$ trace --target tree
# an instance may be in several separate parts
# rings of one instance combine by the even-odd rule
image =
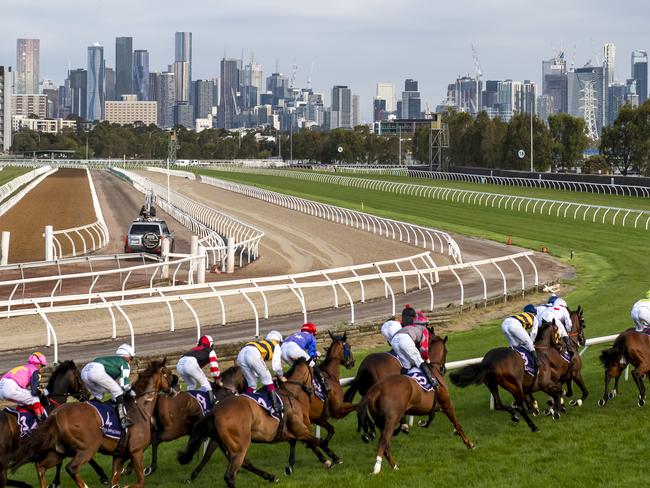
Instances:
[[[524,113],[519,113],[514,115],[508,124],[502,145],[503,163],[501,167],[506,169],[523,170],[530,170],[530,140],[531,136],[530,131],[530,114]],[[551,151],[552,141],[547,126],[537,117],[533,117],[533,126],[534,164],[534,169],[538,171],[547,171],[551,164]],[[523,150],[527,155],[523,158],[519,158],[518,153],[519,150]]]
[[[551,151],[553,162],[556,167],[560,168],[564,171],[575,166],[582,157],[583,151],[587,148],[588,140],[585,134],[585,122],[583,118],[573,117],[567,114],[561,113],[548,116],[548,120],[550,135],[553,140]]]
[[[632,158],[634,150],[635,128],[635,110],[631,107],[627,105],[622,107],[614,123],[608,127],[603,128],[601,138],[600,151],[603,155],[607,163],[613,171],[619,169],[622,174],[626,176],[632,164]]]
[[[451,165],[467,165],[472,163],[469,160],[465,145],[466,141],[465,136],[469,128],[473,122],[472,117],[467,113],[460,113],[449,109],[443,116],[442,122],[447,124],[449,135],[449,148],[447,154]]]

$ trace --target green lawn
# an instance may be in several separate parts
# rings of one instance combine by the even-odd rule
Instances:
[[[535,420],[542,431],[534,435],[524,424],[513,426],[506,413],[488,411],[488,393],[485,387],[451,388],[460,422],[477,447],[474,451],[467,451],[445,418],[439,415],[429,430],[414,428],[412,435],[396,437],[392,448],[401,470],[392,473],[384,462],[384,469],[378,477],[369,476],[375,457],[375,445],[362,444],[357,433],[354,415],[338,423],[332,447],[344,459],[344,464],[328,471],[321,468],[311,454],[299,447],[296,473],[289,479],[282,474],[287,455],[287,445],[255,446],[250,452],[252,461],[280,476],[282,486],[350,486],[387,487],[396,485],[413,487],[448,486],[568,486],[578,484],[585,486],[639,486],[645,483],[645,466],[642,455],[650,413],[649,408],[636,407],[636,388],[632,382],[622,382],[622,394],[603,410],[595,405],[602,392],[603,373],[597,359],[600,348],[592,348],[585,355],[585,378],[592,395],[582,408],[572,409],[557,422],[546,417]],[[467,205],[404,197],[378,192],[269,176],[201,171],[206,174],[356,209],[363,207],[368,212],[461,233],[502,241],[511,234],[515,244],[536,249],[546,244],[553,255],[565,260],[573,248],[577,254],[571,265],[576,267],[575,291],[568,296],[568,303],[575,308],[580,303],[585,309],[588,338],[618,332],[630,325],[629,311],[633,302],[650,287],[648,276],[648,232],[639,231]],[[492,347],[505,344],[497,322],[484,324],[476,323],[471,331],[450,334],[448,361],[479,356]],[[177,487],[189,474],[191,467],[180,467],[175,460],[175,453],[185,442],[180,441],[161,447],[161,467],[147,485],[161,487]],[[197,486],[223,486],[224,456],[218,455],[197,482]],[[263,481],[243,472],[239,478],[240,486],[264,486]],[[23,468],[19,474],[34,481],[31,468]],[[599,197],[592,195],[583,195],[598,203]],[[95,486],[95,478],[91,475],[85,479]],[[570,193],[561,192],[567,200]]]
[[[24,167],[19,167],[5,166],[3,170],[0,173],[0,186],[4,185],[11,180],[15,178],[32,170],[32,168]]]

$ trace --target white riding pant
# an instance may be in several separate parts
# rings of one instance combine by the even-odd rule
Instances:
[[[381,327],[380,331],[390,346],[391,341],[394,336],[402,327],[401,323],[397,321],[393,320],[387,320]]]
[[[409,335],[405,334],[396,334],[391,341],[391,345],[403,367],[407,369],[414,367],[419,367],[424,361],[418,349]]]
[[[292,366],[297,359],[302,358],[309,362],[310,358],[307,352],[302,349],[297,343],[293,342],[284,342],[281,346],[281,352],[282,350],[281,358],[283,362],[290,366]]]
[[[503,333],[511,347],[524,346],[527,350],[531,352],[535,351],[534,343],[531,338],[519,321],[511,317],[509,317],[503,321],[501,328]]]
[[[245,346],[239,353],[236,360],[237,364],[241,369],[248,387],[257,388],[257,380],[260,379],[263,385],[269,385],[273,383],[272,377],[258,349],[253,346]]]
[[[123,390],[116,381],[107,374],[104,367],[101,363],[90,362],[81,370],[81,379],[85,385],[94,397],[100,400],[102,399],[105,393],[109,393],[113,400],[123,394]]]
[[[201,367],[200,367],[196,358],[191,356],[182,356],[175,367],[177,371],[187,385],[189,390],[198,389],[202,391],[208,392],[212,389],[207,377]]]
[[[644,328],[650,327],[650,306],[646,306],[646,304],[640,304],[638,303],[633,306],[631,313],[632,320],[634,320],[635,328],[638,332],[642,332]]]
[[[543,313],[539,320],[540,326],[544,322],[552,322],[554,321],[557,326],[560,337],[568,337],[567,331],[561,317],[554,313],[551,308]]]
[[[0,400],[11,401],[16,403],[19,405],[31,405],[41,401],[38,397],[32,395],[30,390],[20,387],[12,378],[5,378],[0,380]]]

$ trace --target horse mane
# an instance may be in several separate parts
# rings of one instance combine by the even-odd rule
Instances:
[[[288,371],[286,372],[285,377],[289,377],[290,376],[294,373],[296,368],[300,365],[307,364],[307,360],[303,357],[297,359]]]
[[[238,370],[239,370],[239,366],[235,365],[226,369],[222,374],[222,380],[226,380],[236,375]]]
[[[534,343],[538,343],[542,341],[547,333],[547,331],[553,327],[555,323],[551,322],[542,321],[538,329],[538,332]]]
[[[70,370],[76,369],[76,363],[72,360],[66,360],[59,364],[54,370],[50,376],[48,380],[47,386],[47,390],[51,392],[54,390],[54,383],[59,377],[64,375]]]
[[[149,363],[146,369],[140,372],[137,379],[133,385],[133,388],[143,390],[145,389],[147,384],[153,375],[158,372],[164,365],[164,360],[160,361],[154,360]]]

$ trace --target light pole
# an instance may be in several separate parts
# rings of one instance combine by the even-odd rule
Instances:
[[[290,165],[293,165],[293,150],[292,142],[293,122],[293,113],[290,113]]]
[[[402,143],[401,136],[401,126],[398,126],[399,142],[398,149],[399,147],[399,152],[398,156],[399,160],[399,166],[401,166],[402,162],[402,158],[401,141]]]
[[[531,173],[534,172],[534,162],[533,141],[533,108],[531,105],[530,126],[530,169]]]

